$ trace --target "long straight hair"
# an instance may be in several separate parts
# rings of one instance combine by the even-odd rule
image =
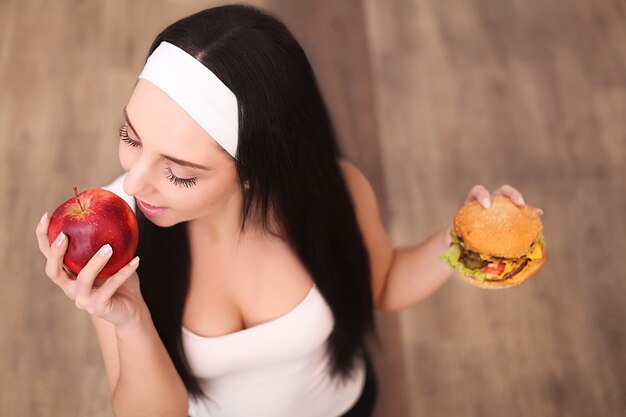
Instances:
[[[171,24],[155,38],[148,55],[164,40],[183,49],[207,67],[235,94],[238,103],[239,137],[236,159],[236,168],[243,199],[243,231],[247,221],[254,221],[270,234],[271,216],[277,221],[282,235],[293,249],[312,278],[332,311],[334,326],[327,343],[333,377],[348,378],[354,368],[355,358],[364,354],[367,336],[374,328],[369,258],[357,222],[354,208],[338,162],[341,157],[333,127],[310,65],[303,50],[283,23],[265,11],[246,5],[229,5],[201,11]],[[204,395],[187,362],[182,345],[182,317],[190,279],[190,250],[185,222],[166,228],[157,227],[138,212],[140,236],[138,252],[142,260],[139,272],[142,293],[151,313],[158,332],[190,394],[198,396]]]

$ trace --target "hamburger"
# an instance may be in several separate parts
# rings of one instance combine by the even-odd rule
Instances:
[[[517,207],[508,197],[494,196],[491,208],[485,208],[476,200],[470,201],[460,208],[455,215],[451,232],[452,241],[448,250],[441,257],[466,280],[480,288],[499,289],[519,285],[537,272],[544,264],[546,257],[542,223],[539,216],[529,206]]]

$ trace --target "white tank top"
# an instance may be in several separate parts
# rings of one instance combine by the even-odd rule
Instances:
[[[348,410],[357,400],[363,388],[365,376],[364,365],[361,361],[351,379],[345,385],[330,377],[330,365],[327,353],[327,341],[333,327],[332,313],[317,287],[313,286],[306,297],[292,310],[276,319],[244,330],[218,337],[201,337],[183,328],[183,345],[191,368],[200,380],[203,390],[212,401],[190,402],[190,416],[195,417],[213,416],[248,417],[336,417]]]
[[[332,312],[317,288],[314,284],[306,297],[294,308],[278,318],[240,331],[217,337],[202,337],[182,327],[183,346],[191,371],[199,381],[204,393],[210,398],[197,400],[190,396],[189,417],[337,417],[349,410],[361,394],[365,380],[365,364],[360,358],[350,379],[345,383],[340,383],[339,379],[331,379],[327,343],[334,324]],[[122,191],[123,175],[104,188],[122,196],[135,211],[134,199]]]

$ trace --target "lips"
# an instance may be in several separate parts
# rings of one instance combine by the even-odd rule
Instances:
[[[144,206],[151,209],[157,209],[164,208],[166,207],[152,205],[144,201],[137,199],[137,201],[141,203]]]
[[[151,215],[155,215],[160,213],[166,209],[166,207],[160,207],[151,205],[138,199],[136,199],[138,207],[146,214]]]

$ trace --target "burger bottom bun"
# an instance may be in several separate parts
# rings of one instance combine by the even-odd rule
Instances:
[[[532,276],[541,269],[546,259],[545,249],[542,248],[543,257],[529,262],[525,269],[511,278],[504,281],[496,282],[498,281],[484,281],[482,283],[473,277],[458,273],[462,278],[474,285],[484,289],[502,289],[516,286],[522,283]]]

